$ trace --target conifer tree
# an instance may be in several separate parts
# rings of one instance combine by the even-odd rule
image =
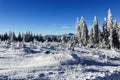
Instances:
[[[77,33],[79,41],[79,44],[83,46],[86,46],[88,42],[88,31],[87,26],[83,17],[82,16],[79,23],[77,23]]]
[[[94,17],[93,26],[93,30],[94,42],[95,44],[99,43],[99,34],[98,21],[96,16]]]
[[[109,46],[112,50],[113,46],[113,23],[111,10],[109,8],[108,12],[108,16],[107,25],[107,31],[109,31]]]

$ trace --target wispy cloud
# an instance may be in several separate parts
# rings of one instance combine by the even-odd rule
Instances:
[[[75,33],[76,31],[74,26],[68,26],[65,25],[60,27],[61,28],[60,33],[64,34],[63,33],[65,34],[70,33]]]
[[[69,26],[63,26],[60,28],[65,29],[71,29],[71,27]]]

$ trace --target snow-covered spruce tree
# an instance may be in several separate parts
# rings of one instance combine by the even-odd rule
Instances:
[[[80,40],[81,36],[81,28],[79,24],[80,22],[79,23],[79,18],[77,16],[76,24],[76,28],[78,40],[78,43],[80,46],[81,42]]]
[[[89,39],[89,44],[92,46],[94,43],[94,38],[93,33],[93,29],[92,27],[90,32]]]
[[[61,38],[62,43],[66,43],[66,39],[64,35],[62,35]]]
[[[26,36],[25,34],[26,37],[25,38],[26,42],[34,41],[33,40],[32,32],[26,32]]]
[[[107,20],[105,16],[104,20],[103,25],[103,35],[104,41],[102,42],[106,45],[105,46],[109,45],[109,39],[108,41],[109,33],[107,29]]]
[[[7,33],[5,33],[2,37],[2,38],[5,42],[6,39],[7,41],[9,37]]]
[[[111,50],[113,47],[113,23],[111,10],[109,8],[108,12],[108,16],[107,25],[107,30],[109,33],[109,46]]]
[[[37,36],[39,37],[38,41],[44,42],[43,36],[40,34]]]
[[[79,46],[80,42],[80,35],[81,37],[80,30],[79,21],[79,17],[77,17],[75,27],[76,25],[77,36],[76,34],[77,38],[77,43]]]
[[[103,34],[100,30],[100,28],[98,32],[99,40],[99,47],[102,48],[104,47],[104,43]]]
[[[32,32],[26,32],[26,34],[23,33],[22,36],[23,39],[21,40],[24,42],[28,42],[33,41],[33,37]]]
[[[22,33],[22,42],[25,42],[25,35],[26,34]]]
[[[79,40],[78,40],[80,45],[82,46],[86,46],[88,42],[88,31],[87,26],[83,17],[82,16],[79,23],[77,18],[77,25],[76,23],[77,31],[77,35]]]
[[[55,36],[54,34],[53,38],[53,42],[57,42],[57,35]]]
[[[118,36],[119,32],[118,24],[115,19],[113,26],[113,47],[117,49],[119,49],[120,46],[119,43],[120,45],[119,40],[119,34]]]
[[[15,41],[15,37],[16,39],[15,34],[14,32],[13,32],[9,32],[9,40],[11,41]]]
[[[118,29],[117,33],[118,33],[119,45],[118,43],[120,49],[120,23],[118,23]]]
[[[22,37],[20,31],[17,37],[17,41],[21,41],[20,42],[22,41]]]
[[[99,34],[98,21],[96,16],[94,17],[93,26],[93,33],[94,39],[94,43],[97,44],[99,43]]]

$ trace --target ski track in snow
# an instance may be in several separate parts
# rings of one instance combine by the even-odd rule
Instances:
[[[76,46],[74,51],[70,50],[67,48],[67,44],[53,43],[44,43],[34,44],[26,43],[26,48],[22,48],[21,46],[16,46],[21,43],[15,43],[13,47],[13,44],[5,45],[1,44],[0,47],[0,80],[7,80],[11,79],[12,80],[17,79],[30,80],[28,79],[37,80],[120,80],[120,56],[120,51],[111,50],[103,49],[82,48],[77,47]]]

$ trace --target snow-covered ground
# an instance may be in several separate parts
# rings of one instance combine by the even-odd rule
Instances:
[[[35,80],[120,80],[120,51],[100,49],[84,48],[75,47],[75,51],[71,50],[68,48],[69,44],[53,43],[42,43],[38,42],[34,43],[25,43],[26,46],[23,45],[23,43],[15,42],[17,43],[1,42],[0,45],[0,80],[13,79],[21,79],[26,80],[30,79]]]

